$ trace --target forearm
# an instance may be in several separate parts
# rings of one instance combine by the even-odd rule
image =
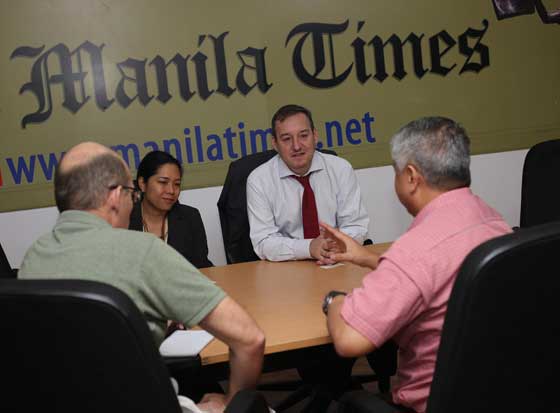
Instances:
[[[333,232],[335,230],[331,228],[329,237],[338,237],[338,240],[330,243],[330,248],[329,258],[334,262],[338,262],[342,261],[351,262],[357,265],[369,268],[373,270],[377,268],[379,262],[380,256],[379,254],[370,249],[360,245],[339,231]]]
[[[253,243],[255,245],[255,252],[261,259],[265,259],[271,261],[282,261],[306,259],[311,258],[310,247],[311,240],[307,239],[307,240],[294,239],[282,236],[279,234],[275,234],[264,237],[260,240]]]
[[[342,317],[341,312],[344,301],[344,296],[338,296],[334,298],[329,307],[327,319],[327,327],[337,353],[343,357],[359,357],[372,351],[376,348],[374,344],[348,324]]]
[[[373,270],[377,268],[379,261],[380,255],[363,247],[361,250],[362,254],[358,255],[354,261],[355,264],[372,269]]]
[[[342,318],[340,314],[344,298],[344,296],[336,296],[333,300],[329,306],[327,317],[327,327],[334,344],[341,341],[341,337],[343,337],[346,324]]]
[[[227,393],[229,401],[234,394],[242,389],[255,387],[261,370],[264,351],[265,337],[262,331],[241,306],[227,296],[199,325],[229,346],[230,352],[230,385]]]
[[[228,403],[238,391],[249,388],[255,388],[261,373],[264,350],[264,341],[261,346],[260,344],[249,346],[239,346],[240,348],[230,347],[229,357],[230,370],[229,385],[227,393],[227,397]]]

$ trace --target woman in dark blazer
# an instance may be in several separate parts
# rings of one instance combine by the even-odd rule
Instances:
[[[136,204],[131,212],[129,229],[153,233],[174,248],[197,268],[209,267],[214,264],[207,258],[208,253],[207,240],[202,220],[199,211],[195,208],[180,204],[178,200],[183,170],[181,164],[170,154],[160,151],[154,151],[147,154],[140,163],[137,174],[137,184],[143,193],[142,201]]]

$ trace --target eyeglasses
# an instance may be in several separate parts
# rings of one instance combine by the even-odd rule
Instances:
[[[136,188],[123,185],[112,185],[108,187],[110,188],[108,189],[113,190],[120,186],[124,189],[130,191],[131,197],[133,203],[137,203],[141,200],[142,196],[142,191]]]

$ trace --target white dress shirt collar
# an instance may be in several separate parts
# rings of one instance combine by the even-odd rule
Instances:
[[[312,163],[310,168],[306,175],[324,169],[324,161],[319,153],[316,149],[312,159]],[[289,168],[279,155],[277,155],[278,163],[278,168],[279,176],[281,179],[292,176],[297,174],[292,171]]]

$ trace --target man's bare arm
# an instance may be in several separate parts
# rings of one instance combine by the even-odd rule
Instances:
[[[329,306],[327,320],[327,327],[334,344],[337,353],[343,357],[359,357],[367,354],[375,350],[376,346],[367,338],[349,325],[342,317],[340,313],[341,312],[344,296],[341,295],[334,298]]]
[[[199,323],[201,327],[229,346],[230,371],[229,386],[226,396],[226,404],[239,390],[255,387],[261,373],[265,342],[265,337],[263,332],[245,310],[229,297],[227,297]]]

